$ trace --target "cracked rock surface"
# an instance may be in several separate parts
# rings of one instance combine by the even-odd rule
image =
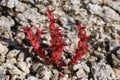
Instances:
[[[0,80],[120,80],[120,0],[0,0]],[[86,26],[86,31],[89,36],[90,34],[90,41],[88,42],[89,50],[89,51],[78,63],[71,66],[58,68],[51,64],[50,65],[46,65],[44,61],[34,53],[33,49],[29,42],[25,39],[25,35],[21,30],[22,28],[27,26],[28,25],[33,25],[39,28],[40,29],[44,29],[47,33],[41,37],[44,38],[43,43],[47,45],[47,46],[50,45],[50,35],[48,25],[49,27],[49,21],[47,15],[47,9],[48,7],[56,10],[54,11],[55,17],[59,19],[60,20],[55,23],[60,26],[61,29],[65,31],[64,34],[67,39],[66,40],[67,45],[64,50],[64,53],[71,56],[74,55],[75,50],[77,46],[79,39],[78,39],[76,30],[74,26],[75,23],[78,22],[81,24]],[[63,55],[62,57],[65,63],[69,61],[70,59],[71,58],[67,58]],[[62,78],[61,75],[65,75]]]

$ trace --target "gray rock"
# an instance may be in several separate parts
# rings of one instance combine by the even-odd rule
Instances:
[[[11,26],[15,25],[14,24],[13,18],[12,20],[10,16],[4,17],[6,16],[1,16],[0,19],[0,38],[2,36],[3,37],[10,38],[11,36]],[[3,33],[5,34],[2,34]]]
[[[83,78],[87,77],[87,76],[84,69],[83,68],[84,65],[82,64],[83,65],[79,64],[75,64],[73,67],[73,70],[77,70],[76,75],[78,78]]]
[[[112,61],[111,59],[112,66],[119,67],[120,67],[120,60],[118,56],[114,54],[111,54],[111,57]]]
[[[105,21],[110,22],[111,20],[114,21],[120,21],[120,15],[117,13],[112,9],[106,6],[105,5],[102,9],[103,12],[104,10],[103,16],[102,16]]]
[[[95,63],[92,67],[92,72],[95,80],[115,80],[116,79],[115,74],[113,70],[110,66],[111,65],[104,64],[106,63],[102,60],[97,64]]]
[[[21,3],[17,5],[16,4],[16,9],[14,9],[18,12],[23,12],[29,8],[30,6],[26,4],[22,3]]]
[[[98,24],[96,25],[101,26],[105,24],[105,22],[99,17],[97,17],[93,15],[90,16],[90,21],[92,21],[92,24]],[[99,27],[101,32],[102,34],[103,32],[103,27]],[[88,35],[92,35],[90,33],[90,31]],[[85,31],[88,32],[88,30]]]
[[[120,1],[116,2],[113,1],[107,4],[108,5],[120,13],[120,2],[118,2]]]
[[[2,2],[0,4],[4,6],[7,6],[9,8],[13,8],[20,3],[18,0],[2,0]]]
[[[120,21],[120,17],[119,14],[114,11],[114,10],[109,7],[105,6],[102,7],[97,4],[93,4],[89,3],[88,5],[88,9],[89,8],[91,13],[99,16],[103,18],[105,20],[103,21],[109,22],[113,20],[114,21]],[[119,10],[118,6],[117,7]]]
[[[81,5],[80,2],[80,0],[73,0],[75,1],[71,0],[71,2],[73,5],[73,9],[77,12],[79,12],[79,9]]]
[[[116,53],[118,58],[120,59],[120,48],[119,48]]]
[[[102,11],[102,10],[101,6],[97,5],[98,4],[93,4],[89,3],[88,6],[88,7],[90,10],[90,11],[92,14],[101,15]]]
[[[2,66],[0,66],[0,79],[1,80],[1,79],[4,80],[6,73],[6,71],[4,67]]]
[[[42,16],[38,13],[36,8],[29,8],[31,9],[27,9],[24,13],[20,14],[22,13],[17,14],[17,21],[20,22],[21,25],[25,26],[29,23],[33,24],[34,25],[38,24],[41,20],[41,18]],[[28,17],[28,15],[29,15],[29,16]]]
[[[0,33],[2,33],[4,31],[10,31],[11,26],[15,25],[14,24],[14,21],[12,20],[10,16],[6,17],[5,16],[1,16],[0,19],[0,28],[1,32]]]
[[[19,2],[18,0],[8,0],[7,5],[7,7],[12,8],[13,8],[20,3]]]
[[[110,40],[109,43],[109,49],[112,50],[117,47],[119,46],[119,42],[116,40]]]

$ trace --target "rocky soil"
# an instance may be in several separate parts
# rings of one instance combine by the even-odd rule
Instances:
[[[120,80],[120,0],[0,0],[0,80]],[[65,32],[64,35],[65,35],[67,39],[66,41],[69,45],[65,47],[64,52],[64,53],[72,55],[74,55],[75,50],[77,47],[78,42],[77,33],[74,25],[77,21],[81,24],[86,26],[86,31],[89,36],[90,34],[90,40],[88,43],[89,48],[89,52],[76,64],[71,66],[65,67],[57,67],[51,64],[47,65],[39,56],[35,54],[32,47],[25,37],[25,33],[21,30],[22,28],[27,26],[28,25],[33,25],[39,28],[39,29],[43,29],[48,33],[42,36],[44,41],[42,42],[46,44],[46,45],[50,45],[50,35],[48,25],[49,27],[49,21],[47,15],[47,11],[46,11],[48,7],[54,9],[55,9],[54,15],[60,20],[57,21],[57,25],[61,26],[61,30],[62,28]],[[64,55],[63,58],[66,62],[69,60],[64,58]]]

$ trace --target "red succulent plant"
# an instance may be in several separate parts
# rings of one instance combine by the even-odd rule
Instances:
[[[51,38],[50,43],[51,41],[51,46],[50,46],[52,49],[52,56],[51,57],[53,58],[51,58],[54,63],[58,65],[60,62],[61,57],[63,50],[66,44],[64,39],[63,41],[62,38],[62,31],[60,31],[59,26],[58,28],[55,24],[55,21],[58,20],[54,18],[54,16],[53,11],[55,10],[52,10],[48,9],[48,17],[50,21],[50,23],[49,28],[51,32]]]
[[[79,40],[80,39],[78,43],[78,48],[76,50],[75,57],[74,55],[73,59],[67,64],[70,65],[74,64],[82,58],[82,57],[88,50],[87,42],[89,37],[86,35],[85,27],[83,27],[78,24],[77,23],[77,27],[79,31],[78,36]]]
[[[68,66],[74,64],[81,59],[81,58],[88,50],[87,42],[88,38],[88,36],[86,34],[85,27],[83,27],[78,24],[77,23],[77,28],[79,32],[78,33],[78,38],[80,39],[78,43],[78,49],[77,47],[75,55],[72,59],[68,64],[62,64],[61,62],[61,58],[64,48],[66,45],[65,38],[64,40],[62,39],[63,31],[60,31],[62,30],[58,27],[60,26],[56,26],[55,23],[57,19],[54,18],[54,13],[53,15],[54,10],[49,9],[47,10],[48,14],[48,17],[50,21],[49,30],[50,28],[51,36],[51,41],[50,39],[51,46],[48,47],[52,50],[51,59],[48,59],[47,55],[45,55],[45,51],[42,48],[40,44],[41,36],[41,35],[45,33],[41,30],[40,31],[37,27],[36,30],[37,30],[35,34],[33,34],[32,29],[34,27],[28,27],[24,28],[24,32],[25,32],[28,34],[26,35],[28,40],[29,40],[31,44],[34,49],[35,53],[36,53],[42,58],[45,60],[55,64],[55,65],[59,66],[63,66],[68,65]]]

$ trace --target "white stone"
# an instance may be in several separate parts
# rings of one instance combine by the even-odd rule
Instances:
[[[90,10],[90,11],[92,14],[101,15],[102,8],[100,8],[102,7],[96,4],[92,4],[90,3],[89,2],[88,7]]]
[[[23,3],[18,3],[20,4],[16,5],[16,9],[14,9],[18,12],[23,12],[30,7],[28,5]]]
[[[17,67],[18,67],[27,74],[30,72],[28,67],[27,66],[25,62],[17,62]]]
[[[79,78],[83,78],[87,77],[87,76],[84,70],[82,68],[80,69],[76,72],[76,76]]]
[[[17,68],[17,67],[12,64],[8,63],[7,63],[3,65],[7,67],[5,68],[8,68],[9,73],[15,75],[15,74],[19,75],[23,72],[21,71]]]
[[[84,70],[88,73],[90,72],[90,69],[85,62],[81,62],[81,64]]]
[[[12,58],[16,56],[17,56],[20,51],[21,50],[14,50],[16,49],[12,50],[8,53],[6,57],[8,58]]]
[[[36,77],[32,76],[31,76],[26,79],[24,80],[38,80]],[[40,78],[39,80],[41,80]]]
[[[26,64],[27,62],[27,67],[29,67],[30,68],[33,62],[31,57],[27,57],[25,60]]]
[[[5,60],[5,55],[1,54],[3,55],[0,55],[0,64],[3,64]]]
[[[20,3],[18,0],[9,0],[5,1],[7,0],[2,0],[0,4],[4,6],[7,6],[9,8],[13,8]]]
[[[50,80],[51,73],[52,72],[47,70],[47,68],[44,73],[44,75],[43,80]]]
[[[90,2],[92,2],[94,4],[102,4],[103,2],[103,0],[90,0]]]
[[[114,69],[115,74],[118,79],[120,79],[120,70],[118,69]]]
[[[18,0],[8,0],[7,5],[9,8],[13,8],[20,3],[19,2]]]
[[[21,79],[20,76],[16,75],[12,75],[11,78],[11,80]]]
[[[17,18],[21,25],[25,26],[25,25],[29,24],[29,22],[30,20],[31,24],[36,25],[39,23],[41,22],[39,21],[42,21],[41,17],[43,16],[38,13],[36,8],[28,8],[26,11],[21,14],[22,13],[19,13],[17,14]]]
[[[73,70],[81,69],[82,67],[82,65],[80,64],[76,64],[73,66]]]
[[[79,12],[80,6],[81,6],[80,1],[81,0],[71,0],[71,2],[73,5],[73,9],[77,12]]]
[[[17,62],[15,58],[9,58],[5,60],[7,61],[5,62],[10,63],[16,63]]]
[[[8,52],[8,48],[0,43],[0,54],[6,54]]]
[[[20,52],[17,58],[17,61],[21,62],[24,61],[25,55],[25,53],[24,52]]]
[[[0,66],[0,79],[4,78],[6,74],[6,71],[4,67],[2,66]]]
[[[10,80],[10,75],[6,75],[5,78],[5,80]]]
[[[120,21],[120,15],[118,14],[112,9],[106,6],[105,5],[102,9],[103,12],[104,10],[103,16],[101,17],[103,17],[105,21],[110,22],[111,20],[116,21]]]
[[[4,29],[10,30],[10,26],[11,26],[15,23],[13,21],[10,17],[6,17],[2,16],[0,18],[0,26]]]
[[[107,4],[112,7],[112,8],[116,10],[120,13],[120,2],[113,2],[115,1],[111,2],[110,4]]]
[[[105,64],[104,61],[105,60],[101,60],[99,63],[95,63],[92,67],[92,69],[91,69],[94,75],[94,79],[96,80],[97,79],[102,80],[100,79],[104,80],[108,80],[106,79],[111,80],[112,80],[116,79],[115,74],[113,70],[110,66],[110,65]]]

